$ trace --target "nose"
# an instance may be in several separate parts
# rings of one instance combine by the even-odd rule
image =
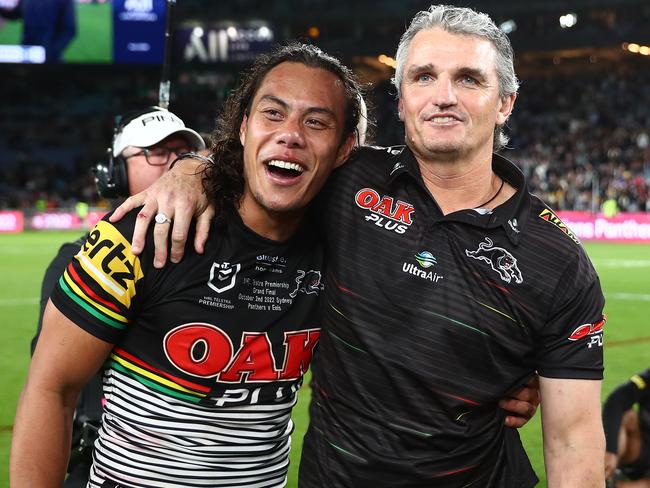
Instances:
[[[447,76],[440,75],[436,80],[432,88],[433,92],[432,97],[432,103],[437,106],[442,107],[446,107],[454,105],[457,103],[457,99],[455,91],[455,87],[453,81]]]
[[[276,141],[280,144],[284,145],[288,148],[296,148],[303,147],[305,143],[302,120],[296,116],[289,116],[284,122],[280,128],[279,128]]]

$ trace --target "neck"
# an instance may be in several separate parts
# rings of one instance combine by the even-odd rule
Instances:
[[[416,156],[423,180],[428,190],[435,199],[444,215],[463,209],[476,208],[482,205],[486,208],[493,208],[502,203],[514,194],[514,189],[509,185],[505,184],[501,188],[502,180],[492,170],[492,153],[481,154],[474,158],[456,158],[452,157],[445,160],[437,158],[429,158],[425,159],[420,156]]]
[[[272,241],[283,242],[290,239],[297,230],[302,220],[305,210],[303,209],[291,212],[275,212],[271,210],[258,208],[253,210],[242,203],[238,210],[239,215],[246,226],[257,234]]]

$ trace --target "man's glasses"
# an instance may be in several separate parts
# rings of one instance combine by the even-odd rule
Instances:
[[[192,151],[192,149],[186,146],[171,147],[159,146],[157,147],[145,148],[138,152],[125,157],[124,159],[127,160],[132,157],[144,155],[148,164],[154,166],[164,166],[168,164],[172,153],[178,155]]]

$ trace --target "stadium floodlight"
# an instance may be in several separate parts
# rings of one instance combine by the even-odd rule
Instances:
[[[196,26],[192,31],[192,35],[196,37],[201,37],[204,35],[204,31],[202,27]]]
[[[513,19],[509,19],[500,24],[499,27],[505,34],[509,34],[517,30],[517,25],[515,21]]]
[[[573,13],[567,13],[567,14],[560,16],[559,21],[561,27],[564,28],[570,28],[576,25],[577,21],[577,14]]]
[[[646,46],[641,46],[639,49],[639,54],[647,56],[650,55],[650,47]]]
[[[640,49],[640,45],[635,43],[630,43],[628,46],[628,50],[633,53],[639,53]]]
[[[273,34],[271,30],[268,26],[260,26],[258,30],[258,35],[260,39],[265,39],[272,40],[273,38]]]
[[[238,35],[238,31],[236,27],[234,26],[229,26],[226,30],[226,32],[229,38],[232,39],[236,39]]]

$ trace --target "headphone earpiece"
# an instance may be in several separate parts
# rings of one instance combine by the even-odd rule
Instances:
[[[92,169],[95,179],[96,186],[99,194],[103,197],[109,199],[130,197],[126,160],[120,155],[114,156],[113,150],[115,139],[130,122],[140,116],[153,111],[165,109],[154,106],[150,106],[143,109],[130,112],[122,116],[117,116],[112,138],[111,143],[106,152],[107,156],[106,161],[97,163]]]

